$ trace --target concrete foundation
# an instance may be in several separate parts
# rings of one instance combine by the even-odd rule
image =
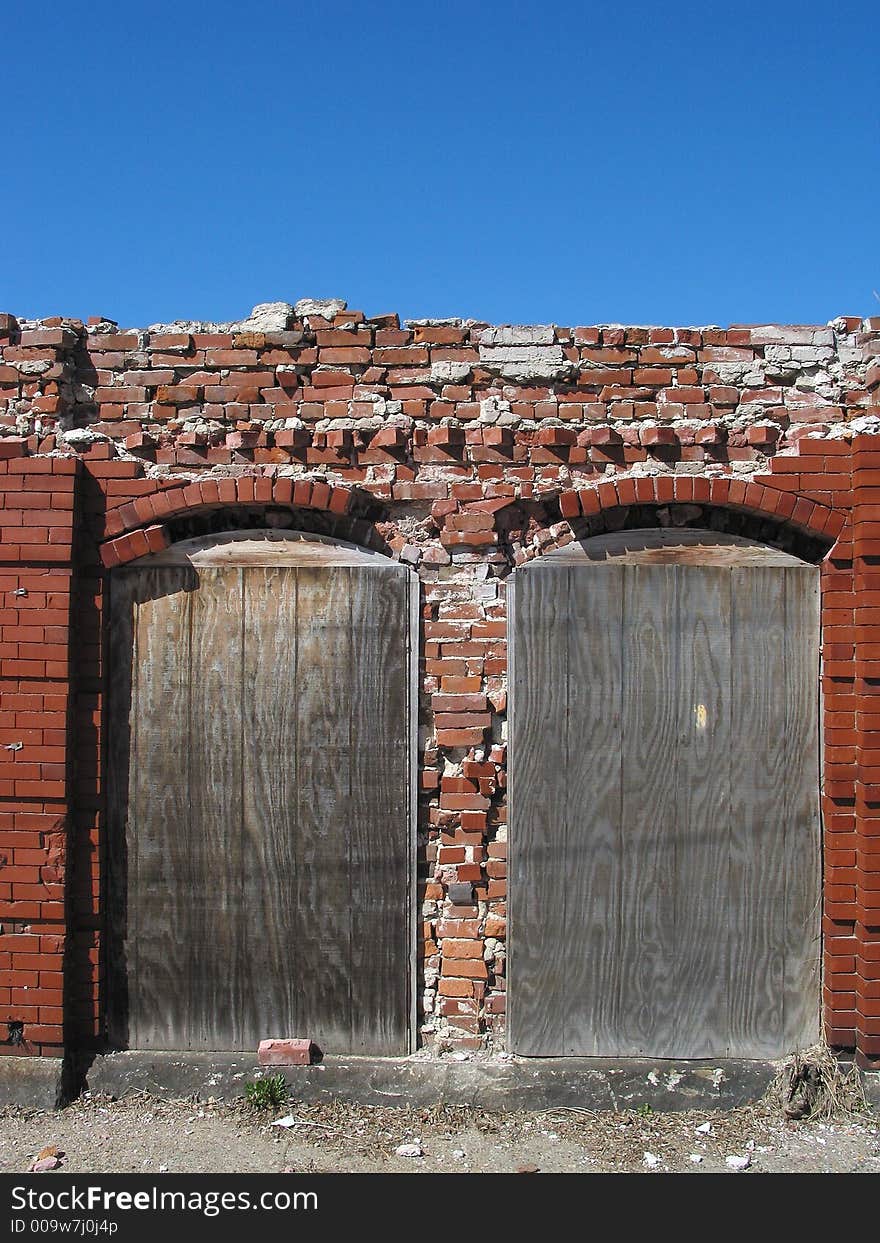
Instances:
[[[90,1091],[119,1095],[136,1089],[181,1096],[195,1094],[228,1100],[243,1095],[245,1084],[256,1076],[282,1071],[295,1098],[309,1102],[334,1098],[370,1105],[400,1106],[444,1103],[496,1110],[538,1110],[567,1105],[596,1110],[621,1110],[647,1104],[653,1109],[667,1111],[694,1108],[730,1108],[760,1099],[776,1071],[771,1063],[728,1062],[716,1064],[639,1061],[616,1062],[590,1059],[440,1058],[384,1058],[329,1057],[317,1066],[263,1069],[251,1059],[232,1054],[187,1055],[124,1052],[97,1058],[86,1071],[85,1084]]]
[[[11,1105],[39,1109],[52,1109],[62,1102],[63,1064],[61,1058],[0,1056],[0,1106]]]
[[[119,1052],[96,1057],[88,1063],[64,1068],[60,1059],[0,1057],[0,1104],[49,1109],[69,1102],[81,1091],[120,1097],[139,1090],[167,1097],[233,1100],[243,1096],[246,1083],[272,1073],[283,1073],[294,1099],[307,1102],[336,1099],[362,1104],[406,1107],[443,1103],[501,1111],[573,1107],[592,1110],[625,1110],[647,1105],[657,1113],[696,1109],[730,1109],[760,1100],[777,1070],[776,1063],[723,1060],[718,1062],[576,1059],[521,1059],[510,1057],[389,1058],[329,1057],[316,1066],[263,1068],[250,1055],[230,1053]],[[862,1072],[867,1099],[875,1109],[880,1108],[880,1073]]]

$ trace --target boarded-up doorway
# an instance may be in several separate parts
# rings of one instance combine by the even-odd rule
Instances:
[[[571,545],[519,569],[511,579],[510,898],[509,1046],[522,1055],[774,1058],[815,1041],[819,1032],[820,872],[818,729],[819,576],[817,567],[744,539],[707,532],[632,531]]]
[[[329,1053],[399,1054],[411,1051],[413,1039],[413,861],[414,747],[410,726],[414,696],[417,581],[412,572],[384,557],[315,536],[267,531],[192,540],[112,573],[110,614],[109,1025],[114,1041],[132,1048],[253,1050],[264,1037],[309,1036]]]

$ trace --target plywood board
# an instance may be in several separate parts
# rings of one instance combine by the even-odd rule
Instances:
[[[264,557],[255,565],[216,561],[127,568],[114,576],[111,752],[114,913],[112,978],[117,995],[113,1023],[116,1040],[140,1048],[252,1049],[266,1036],[309,1035],[327,1052],[393,1053],[410,1051],[412,995],[412,710],[411,575],[404,567],[354,558],[348,565],[318,560],[272,565]]]
[[[566,699],[568,672],[568,600],[550,576],[522,576],[516,583],[516,607],[528,623],[517,628],[513,656],[513,690],[517,704],[517,730],[512,746],[510,805],[518,810],[516,823],[510,826],[511,885],[520,900],[511,915],[510,940],[511,969],[524,984],[511,999],[508,1021],[515,1048],[525,1054],[541,1054],[546,1047],[560,1048],[564,1041],[563,1020],[568,983],[563,894],[559,871],[563,862],[561,832],[565,824],[565,788],[559,778],[567,763]]]
[[[510,770],[510,1045],[519,1054],[690,1057],[778,1057],[815,1039],[819,1015],[818,572],[803,563],[748,554],[743,560],[633,559],[622,556],[545,558],[516,573],[513,590]]]

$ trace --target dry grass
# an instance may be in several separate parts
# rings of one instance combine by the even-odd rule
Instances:
[[[860,1073],[855,1066],[845,1069],[827,1046],[819,1044],[798,1052],[782,1066],[768,1089],[765,1100],[768,1105],[781,1111],[787,1119],[812,1120],[850,1117],[865,1112],[867,1105]]]

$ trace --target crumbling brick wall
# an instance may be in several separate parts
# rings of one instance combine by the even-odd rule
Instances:
[[[130,331],[104,319],[27,322],[0,315],[0,676],[3,761],[0,776],[0,1040],[8,1030],[7,1052],[37,1053],[100,1044],[103,1029],[102,874],[104,702],[102,613],[107,569],[188,535],[240,526],[299,526],[370,544],[415,567],[423,583],[419,893],[423,905],[422,1036],[469,1047],[503,1046],[505,995],[506,805],[506,577],[518,563],[586,533],[648,522],[712,524],[822,555],[825,862],[825,1026],[829,1042],[880,1059],[880,736],[880,647],[873,640],[880,595],[880,321],[840,317],[827,326],[699,328],[492,326],[457,319],[400,324],[395,314],[368,318],[337,301],[258,307],[248,320],[230,326],[182,323]]]

